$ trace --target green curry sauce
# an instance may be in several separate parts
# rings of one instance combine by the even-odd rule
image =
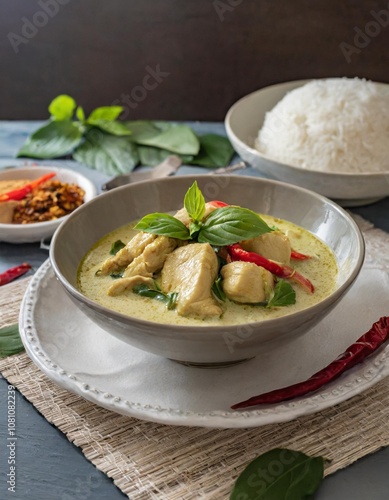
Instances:
[[[120,240],[126,243],[137,233],[133,228],[136,223],[131,223],[115,230],[105,236],[93,246],[83,259],[79,267],[78,278],[78,289],[89,298],[108,308],[129,316],[160,323],[171,324],[206,326],[232,325],[260,321],[287,315],[311,306],[327,297],[334,290],[337,276],[337,266],[335,257],[328,246],[308,231],[290,222],[266,215],[260,215],[270,226],[275,226],[288,235],[294,250],[312,256],[307,261],[291,260],[291,266],[310,280],[316,289],[312,295],[291,280],[291,283],[296,293],[296,303],[285,307],[268,308],[255,305],[238,304],[228,300],[222,305],[224,312],[220,318],[202,319],[179,316],[175,310],[168,310],[163,302],[140,296],[129,290],[118,296],[108,296],[107,291],[114,279],[110,276],[95,276],[101,265],[109,256],[110,249],[113,242]]]

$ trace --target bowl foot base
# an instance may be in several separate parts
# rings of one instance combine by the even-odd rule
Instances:
[[[171,361],[181,364],[185,366],[192,367],[212,369],[215,368],[223,368],[237,365],[253,359],[253,357],[249,358],[247,358],[239,360],[220,362],[210,362],[202,363],[186,361],[177,360],[171,359]]]

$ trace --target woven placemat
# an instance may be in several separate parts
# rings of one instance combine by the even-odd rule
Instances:
[[[349,400],[326,410],[289,422],[248,429],[229,429],[219,430],[193,427],[183,427],[155,424],[116,414],[87,401],[55,385],[32,362],[26,353],[0,360],[0,373],[28,399],[47,420],[63,432],[71,442],[80,447],[86,458],[111,478],[120,490],[132,499],[154,499],[185,500],[202,498],[219,500],[228,497],[237,476],[252,459],[270,449],[277,447],[285,447],[304,452],[311,456],[320,455],[328,459],[325,470],[326,476],[389,444],[389,379],[385,379],[363,393]],[[0,327],[18,321],[19,305],[29,280],[22,280],[0,289]]]

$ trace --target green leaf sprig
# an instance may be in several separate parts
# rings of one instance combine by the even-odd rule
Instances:
[[[175,309],[178,296],[178,292],[174,292],[166,294],[160,290],[156,283],[155,284],[156,288],[154,289],[145,284],[140,284],[133,287],[133,292],[141,296],[146,297],[152,298],[160,301],[166,304],[166,308],[169,310]]]
[[[274,307],[281,307],[291,305],[296,303],[296,293],[290,283],[285,280],[279,279],[276,284],[274,288],[272,297],[271,297],[266,306],[269,308]]]
[[[121,249],[125,247],[125,245],[121,240],[117,240],[113,242],[110,249],[110,255],[116,255]]]
[[[70,156],[75,160],[109,175],[116,175],[132,171],[138,165],[155,166],[173,153],[179,155],[184,163],[202,166],[208,168],[227,166],[235,152],[227,138],[216,134],[207,134],[199,136],[187,125],[167,122],[142,120],[134,121],[119,121],[120,116],[125,109],[121,106],[104,106],[96,108],[87,117],[84,110],[71,96],[64,94],[56,97],[49,105],[50,121],[34,132],[17,153],[18,157],[49,159]]]
[[[228,206],[216,209],[203,220],[202,219],[205,212],[205,201],[196,181],[195,181],[185,194],[184,205],[192,221],[189,229],[180,221],[169,214],[157,213],[146,215],[136,224],[134,228],[142,231],[184,240],[195,240],[202,243],[208,243],[214,246],[224,246],[233,244],[243,240],[258,236],[272,230],[258,214],[248,209],[234,206]]]
[[[250,303],[250,305],[256,306],[260,306],[268,308],[289,306],[296,303],[296,292],[290,284],[284,280],[278,280],[272,292],[271,298],[267,301],[260,302],[256,303]],[[222,279],[220,275],[219,275],[214,282],[212,286],[212,291],[215,296],[221,301],[226,301],[226,296],[222,287]]]
[[[283,499],[306,500],[314,495],[323,479],[324,471],[324,457],[311,457],[301,452],[288,449],[275,448],[256,458],[245,468],[236,481],[229,500],[247,499],[256,500],[278,500]]]
[[[222,287],[222,277],[219,275],[215,280],[213,284],[211,289],[216,298],[221,302],[225,302],[226,300],[226,296]]]
[[[20,352],[24,351],[24,346],[21,340],[19,332],[18,324],[12,324],[14,325],[7,326],[0,329],[0,358],[2,358],[16,354]]]

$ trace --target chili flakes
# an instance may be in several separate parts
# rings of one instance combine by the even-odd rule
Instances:
[[[19,202],[14,211],[12,222],[18,224],[25,224],[55,220],[70,213],[84,203],[85,191],[75,184],[69,184],[61,182],[57,180],[52,180],[38,186],[26,195],[24,199]]]

